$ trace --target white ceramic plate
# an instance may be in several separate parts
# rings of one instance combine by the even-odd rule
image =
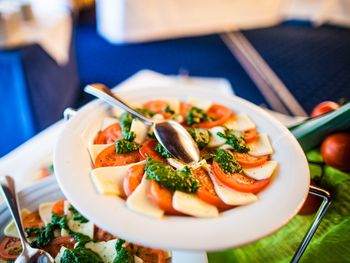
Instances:
[[[203,91],[196,89],[161,89],[157,88],[118,94],[130,102],[144,101],[157,97],[174,96],[184,100],[189,96],[209,99],[227,106],[236,112],[246,112],[257,125],[258,130],[268,134],[275,150],[272,158],[279,162],[279,171],[268,188],[259,194],[259,201],[253,204],[232,209],[221,214],[219,218],[209,219],[202,219],[191,217],[168,216],[160,220],[147,217],[134,212],[128,209],[123,200],[117,197],[99,195],[94,187],[89,175],[92,165],[87,148],[88,143],[92,141],[98,130],[103,119],[108,113],[107,105],[98,101],[94,101],[81,109],[67,124],[59,138],[54,153],[54,163],[57,179],[62,190],[67,197],[80,212],[99,226],[119,236],[131,241],[158,248],[186,250],[203,250],[210,251],[239,246],[259,239],[275,231],[287,223],[297,212],[300,208],[307,195],[309,182],[309,172],[306,158],[299,144],[290,132],[277,121],[258,107],[242,99],[232,96],[222,95],[215,92]]]
[[[37,210],[40,204],[46,202],[50,202],[61,199],[65,198],[56,181],[54,177],[52,176],[37,183],[19,192],[18,196],[19,202],[21,208],[26,208],[32,211]],[[172,260],[168,263],[181,263],[185,262],[198,263],[207,263],[207,257],[205,252],[190,252],[172,251]],[[8,223],[11,219],[10,213],[5,203],[0,203],[0,241],[3,237],[4,229]]]

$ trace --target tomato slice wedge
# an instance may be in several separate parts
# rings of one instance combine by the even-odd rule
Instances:
[[[235,190],[242,192],[255,193],[259,192],[265,188],[269,183],[270,182],[270,178],[265,179],[261,180],[256,180],[239,173],[229,174],[224,173],[218,164],[214,161],[212,165],[212,167],[214,174],[217,178],[220,181],[227,186]]]
[[[152,100],[143,104],[143,107],[155,113],[162,114],[165,119],[166,119],[170,118],[172,114],[170,112],[166,112],[166,109],[169,105],[167,101],[161,100]]]
[[[113,124],[112,124],[104,129],[103,131],[99,132],[97,136],[94,141],[94,144],[109,144],[114,142],[122,138],[122,130],[119,124],[117,123]]]
[[[148,156],[153,159],[160,162],[166,163],[166,159],[160,155],[156,150],[155,152],[155,148],[158,143],[156,140],[147,140],[142,146],[139,150],[140,153],[143,158],[146,159],[147,157]]]
[[[181,213],[177,211],[173,208],[172,201],[172,199],[173,193],[153,180],[151,180],[149,184],[148,193],[149,198],[150,198],[155,205],[157,205],[160,209],[164,210],[166,214],[177,215],[181,215]]]
[[[117,237],[102,229],[95,225],[94,228],[94,240],[97,241],[108,241],[114,239],[118,238]]]
[[[130,243],[129,242],[126,246],[126,249],[134,254],[135,254],[145,262],[154,263],[165,263],[166,261],[166,256],[165,252],[161,250],[144,247],[138,245],[134,243],[133,243],[132,247]]]
[[[196,178],[200,183],[200,187],[197,189],[196,194],[199,198],[205,202],[215,206],[220,209],[222,210],[226,210],[227,209],[232,208],[232,206],[225,204],[219,197],[216,193],[215,190],[214,185],[210,178],[209,174],[202,168],[200,168],[195,170],[194,169],[193,173]]]
[[[208,129],[213,127],[222,125],[231,117],[232,113],[232,111],[228,108],[222,105],[216,104],[214,104],[208,109],[207,114],[210,116],[214,117],[216,120],[212,121],[207,121],[196,124],[194,127],[204,128]]]
[[[56,201],[53,205],[51,210],[53,214],[54,213],[60,216],[64,215],[64,200],[60,200]]]
[[[129,152],[131,153],[118,154],[116,153],[116,149],[114,144],[105,149],[97,155],[95,163],[95,168],[113,166],[120,166],[138,162],[142,160],[143,159],[139,152],[140,151]]]
[[[10,237],[6,237],[1,241],[0,246],[0,259],[6,260],[11,260],[11,261],[16,259],[20,253],[21,249],[21,243],[19,239],[18,238]]]
[[[129,168],[123,180],[123,186],[126,196],[130,196],[137,187],[141,182],[142,178],[144,174],[145,164],[138,164]]]
[[[258,131],[257,133],[256,129],[251,129],[246,131],[245,131],[243,135],[244,138],[247,143],[251,143],[251,142],[255,141],[255,140],[258,136]]]
[[[237,161],[243,168],[247,168],[260,166],[264,164],[269,159],[269,155],[262,156],[256,157],[258,156],[253,156],[246,153],[242,153],[234,152],[234,157]]]
[[[60,237],[54,238],[47,246],[43,248],[44,250],[48,252],[51,256],[56,257],[62,247],[64,246],[65,248],[72,249],[74,248],[74,244],[78,241],[73,238],[69,236],[62,236]]]

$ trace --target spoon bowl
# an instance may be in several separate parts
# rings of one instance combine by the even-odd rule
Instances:
[[[139,113],[109,90],[104,84],[90,84],[85,87],[84,91],[110,104],[110,105],[120,107],[128,112],[135,117],[139,119],[147,126],[154,126],[154,133],[157,139],[162,146],[176,158],[186,163],[198,162],[200,158],[199,149],[189,133],[187,131],[181,124],[171,120],[165,120],[157,121],[146,117]]]

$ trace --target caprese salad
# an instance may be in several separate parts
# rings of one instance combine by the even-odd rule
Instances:
[[[167,259],[171,258],[170,252],[143,247],[136,244],[130,243],[116,237],[98,227],[84,217],[72,206],[65,200],[59,200],[55,202],[42,203],[37,211],[30,211],[24,208],[21,212],[23,223],[28,239],[33,247],[40,248],[50,253],[56,263],[70,263],[74,262],[79,263],[143,263],[165,263]],[[13,220],[4,229],[4,237],[0,242],[0,262],[14,262],[21,251],[21,243]]]
[[[114,116],[105,118],[101,124],[100,130],[96,135],[92,143],[88,146],[93,165],[91,172],[91,178],[98,192],[103,195],[118,195],[126,200],[126,206],[133,211],[159,219],[165,215],[188,215],[198,217],[218,217],[220,212],[242,205],[246,205],[258,201],[257,194],[268,186],[276,170],[277,162],[271,159],[273,151],[268,135],[258,131],[256,125],[245,112],[234,112],[224,105],[216,104],[209,100],[190,98],[186,103],[176,98],[158,98],[135,106],[136,110],[154,120],[171,119],[181,123],[187,130],[197,144],[201,154],[201,161],[187,165],[176,159],[157,141],[152,131],[139,120],[132,117],[129,113],[114,108]]]

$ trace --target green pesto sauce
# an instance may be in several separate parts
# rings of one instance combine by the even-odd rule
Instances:
[[[70,206],[68,210],[72,212],[73,214],[72,219],[75,221],[79,221],[81,223],[86,223],[90,221],[88,220],[83,216],[72,206]]]
[[[210,116],[203,110],[199,108],[195,107],[191,107],[187,114],[187,125],[192,126],[192,125],[197,124],[204,121],[209,121],[214,120],[214,118]]]
[[[232,129],[225,128],[225,134],[224,134],[220,132],[217,133],[218,136],[223,138],[226,139],[226,144],[227,144],[233,147],[233,150],[240,153],[244,153],[249,152],[250,149],[249,148],[246,143],[246,142],[243,137],[239,134],[235,133]]]
[[[133,118],[131,114],[127,112],[125,112],[121,115],[120,120],[120,124],[122,131],[123,136],[126,136],[130,131],[131,126]]]
[[[63,254],[61,258],[61,263],[78,263],[82,262],[87,263],[103,263],[103,261],[98,254],[94,252],[90,249],[83,247],[78,247],[80,248],[70,249],[66,249]]]
[[[29,238],[35,236],[35,240],[31,244],[31,246],[41,248],[47,246],[55,237],[53,232],[57,229],[65,229],[68,233],[68,234],[74,238],[78,241],[76,247],[81,247],[92,240],[89,237],[83,234],[75,232],[69,229],[68,224],[67,215],[60,216],[52,212],[51,218],[51,222],[46,225],[46,227],[34,227],[26,229],[26,233]]]
[[[134,257],[132,253],[126,250],[124,243],[125,243],[125,240],[119,239],[118,239],[115,244],[116,256],[113,261],[113,263],[134,263]]]
[[[191,136],[194,140],[200,149],[202,149],[206,147],[209,144],[210,140],[210,133],[208,130],[200,128],[191,128],[187,129]]]
[[[152,111],[148,109],[144,108],[137,108],[136,111],[141,114],[147,117],[151,118],[157,113],[155,113]]]
[[[235,159],[232,153],[226,150],[222,149],[217,149],[213,158],[213,160],[217,162],[220,167],[223,171],[223,172],[227,174],[240,173],[242,172],[242,168],[238,162]]]
[[[200,185],[198,181],[189,169],[186,167],[180,171],[177,171],[173,169],[168,165],[161,162],[155,161],[148,157],[147,160],[146,168],[145,168],[147,179],[156,181],[163,186],[172,191],[178,190],[183,192],[192,193],[196,192]]]
[[[116,153],[121,154],[132,152],[137,150],[142,146],[135,142],[134,141],[134,140],[136,136],[134,132],[127,132],[122,139],[118,140],[115,142],[116,148]]]
[[[158,143],[155,148],[154,150],[158,152],[159,154],[160,152],[160,155],[166,158],[173,158],[172,154],[165,149],[160,143]]]

